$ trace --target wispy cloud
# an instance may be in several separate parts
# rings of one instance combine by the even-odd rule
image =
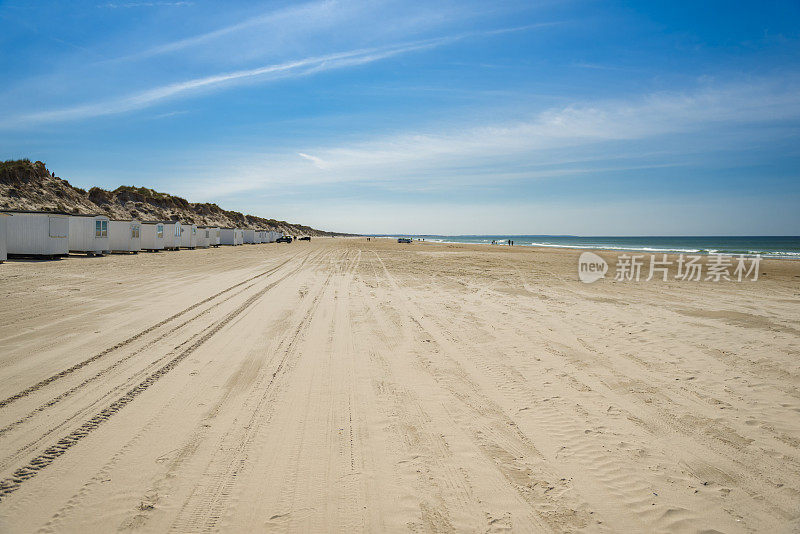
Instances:
[[[0,122],[0,127],[12,127],[27,126],[44,122],[79,120],[122,113],[147,108],[166,100],[202,91],[255,81],[261,82],[306,76],[322,72],[367,64],[400,55],[450,44],[471,37],[491,35],[501,30],[490,30],[461,33],[454,35],[371,48],[366,48],[307,58],[253,68],[222,73],[165,85],[119,98],[58,109],[18,115]],[[508,28],[501,31],[521,31],[538,25],[515,28]]]
[[[158,45],[137,53],[118,58],[116,60],[142,59],[189,48],[205,44],[229,35],[249,29],[270,24],[288,24],[295,25],[299,22],[319,19],[330,16],[338,2],[329,0],[325,1],[309,3],[273,11],[251,17],[242,21],[193,36]]]
[[[156,45],[131,54],[108,60],[112,62],[143,59],[203,46],[256,29],[267,34],[278,34],[284,39],[287,32],[301,36],[305,41],[317,30],[340,32],[351,25],[360,26],[359,33],[370,30],[375,25],[373,19],[381,20],[385,16],[384,12],[392,3],[385,0],[369,2],[356,2],[344,0],[320,0],[282,8],[250,16],[238,22],[187,37]],[[435,10],[417,9],[392,20],[392,27],[401,31],[405,29],[410,32],[441,23],[441,13]],[[564,24],[564,20],[536,23],[515,27],[508,27],[485,31],[484,35],[499,35]],[[459,10],[449,9],[445,21],[457,19],[460,11],[473,16],[478,15],[462,6]],[[143,5],[162,5],[158,2],[107,4],[116,7],[125,7]],[[165,3],[163,5],[180,5],[184,2]]]
[[[323,170],[328,167],[325,161],[318,157],[301,152],[298,152],[298,156],[310,162],[316,167]]]
[[[98,7],[115,9],[124,8],[157,7],[187,7],[195,4],[194,2],[186,1],[176,1],[174,2],[111,2],[99,5]]]
[[[264,81],[305,76],[325,71],[366,64],[394,56],[443,44],[451,39],[439,39],[380,48],[355,50],[334,54],[313,57],[255,68],[235,71],[208,76],[162,86],[116,99],[86,104],[65,108],[22,115],[0,122],[0,126],[8,127],[29,125],[45,122],[77,120],[122,113],[149,107],[165,100],[192,93],[254,80]]]
[[[149,117],[154,120],[162,119],[188,114],[189,112],[185,110],[178,110],[180,111],[175,111],[162,113]]]
[[[706,144],[724,144],[721,133],[732,129],[740,133],[737,142],[750,147],[756,140],[742,125],[751,124],[779,126],[784,122],[800,120],[800,84],[787,80],[771,81],[699,89],[692,92],[647,94],[635,99],[577,103],[532,114],[528,119],[496,124],[452,127],[441,131],[420,131],[381,137],[345,146],[316,146],[285,154],[271,154],[234,164],[227,174],[230,178],[218,194],[257,189],[270,184],[294,184],[366,182],[388,188],[400,183],[403,189],[486,183],[489,178],[493,181],[552,178],[592,173],[666,167],[680,165],[675,155],[691,155],[699,138]],[[671,135],[687,136],[687,141],[666,151],[656,140]],[[620,143],[645,142],[630,150],[620,148]],[[297,161],[298,156],[315,164],[310,166]],[[226,166],[231,165],[231,157],[224,157]]]

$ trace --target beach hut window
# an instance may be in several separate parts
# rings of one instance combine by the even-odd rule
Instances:
[[[192,235],[195,235],[196,233],[196,228],[192,227]]]
[[[95,237],[107,237],[107,221],[96,220],[95,223]]]
[[[175,235],[176,237],[180,237],[182,230],[180,226],[176,225],[175,230]]]
[[[68,237],[68,221],[66,218],[56,217],[49,217],[49,236],[55,238],[61,238]]]
[[[158,224],[157,227],[157,234],[158,238],[163,238],[164,236],[164,228],[162,224]]]
[[[131,239],[135,239],[139,238],[139,230],[140,232],[139,226],[133,225],[131,228]]]

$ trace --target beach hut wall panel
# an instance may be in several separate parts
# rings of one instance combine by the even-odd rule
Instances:
[[[51,256],[69,254],[69,236],[70,216],[65,213],[56,213],[36,211],[5,211],[9,216],[6,220],[6,249],[8,255],[42,255]]]
[[[235,244],[238,245],[243,245],[244,243],[244,233],[243,229],[241,229],[237,228],[236,230],[235,228]]]
[[[209,246],[216,247],[220,245],[221,238],[220,237],[220,227],[208,227],[211,233],[210,237]]]
[[[182,226],[179,221],[164,221],[164,248],[168,250],[178,250],[181,246],[181,230]]]
[[[139,252],[142,248],[142,225],[140,221],[136,220],[111,220],[109,223],[109,230],[110,250],[114,252]]]
[[[193,224],[189,225],[185,224],[181,226],[181,242],[180,246],[184,248],[189,248],[193,249],[197,247],[197,226]]]
[[[255,230],[251,229],[244,229],[242,230],[243,234],[243,242],[249,244],[253,244],[256,242],[255,239]]]
[[[232,246],[237,245],[237,229],[231,228],[220,228],[220,245],[228,245]]]
[[[156,251],[164,249],[164,225],[162,222],[154,221],[146,221],[141,224],[141,249],[144,250]]]
[[[79,252],[93,254],[102,254],[110,251],[109,228],[109,218],[104,215],[72,215],[69,221],[69,248],[70,252]]]
[[[212,230],[207,227],[197,227],[197,247],[204,248],[208,248],[211,244]]]
[[[0,212],[0,264],[7,259],[7,218],[11,216]]]

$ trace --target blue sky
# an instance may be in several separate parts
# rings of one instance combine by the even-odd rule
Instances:
[[[800,223],[800,5],[796,2],[455,2],[327,1],[306,3],[171,1],[24,2],[0,1],[0,158],[37,158],[76,186],[144,185],[200,202],[213,201],[225,208],[342,231],[378,233],[645,235],[799,235]]]

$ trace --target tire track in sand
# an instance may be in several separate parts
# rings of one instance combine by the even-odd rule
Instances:
[[[248,451],[263,424],[270,418],[263,408],[269,399],[278,378],[290,368],[290,358],[297,355],[297,347],[304,338],[315,315],[322,297],[329,285],[334,272],[330,271],[304,316],[289,338],[284,338],[276,350],[280,350],[285,343],[281,359],[263,387],[259,383],[250,390],[259,396],[245,425],[237,425],[221,439],[222,444],[218,449],[219,453],[214,455],[205,473],[211,478],[210,483],[198,486],[184,504],[170,530],[181,532],[211,532],[221,518],[233,491],[237,478],[244,470],[248,456]]]
[[[101,378],[135,356],[139,355],[159,342],[209,313],[221,305],[253,287],[258,282],[253,282],[241,289],[220,300],[191,318],[158,336],[99,372],[37,407],[23,417],[11,423],[0,429],[0,437],[84,388],[89,384]],[[143,368],[136,371],[122,383],[114,387],[74,414],[49,429],[40,436],[19,449],[14,453],[0,461],[0,470],[5,470],[8,464],[14,461],[20,456],[72,420],[83,415],[102,400],[118,391],[130,387],[130,383],[149,372],[161,362],[170,356],[171,351],[150,362]],[[262,274],[266,275],[272,274],[282,267],[286,262]],[[193,335],[183,344],[198,337],[199,333]]]
[[[73,373],[111,353],[123,348],[144,336],[184,315],[189,312],[207,303],[228,292],[263,276],[270,274],[292,260],[297,254],[273,268],[233,285],[190,306],[122,341],[74,365],[40,381],[9,397],[0,401],[0,409],[60,379]]]
[[[432,323],[405,292],[386,266],[379,254],[373,251],[390,289],[398,296],[398,311],[419,335],[430,343],[439,357],[435,359],[422,352],[415,352],[418,365],[432,377],[434,381],[460,401],[446,409],[484,456],[492,461],[511,487],[526,501],[544,525],[556,531],[584,529],[593,522],[585,503],[574,494],[574,489],[569,481],[560,477],[548,465],[545,457],[500,406],[488,397],[464,370],[458,358],[458,347],[454,347],[445,333]]]
[[[150,375],[137,385],[76,429],[14,472],[12,476],[0,481],[0,503],[8,495],[19,489],[24,482],[34,477],[43,469],[51,464],[94,430],[112,417],[139,395],[176,367],[180,363],[218,332],[261,298],[284,279],[302,268],[304,262],[294,270],[263,288],[226,316],[207,332],[180,352],[166,364]],[[249,281],[247,280],[231,287],[237,287]],[[183,347],[187,342],[175,348]],[[252,278],[259,278],[263,273]]]

